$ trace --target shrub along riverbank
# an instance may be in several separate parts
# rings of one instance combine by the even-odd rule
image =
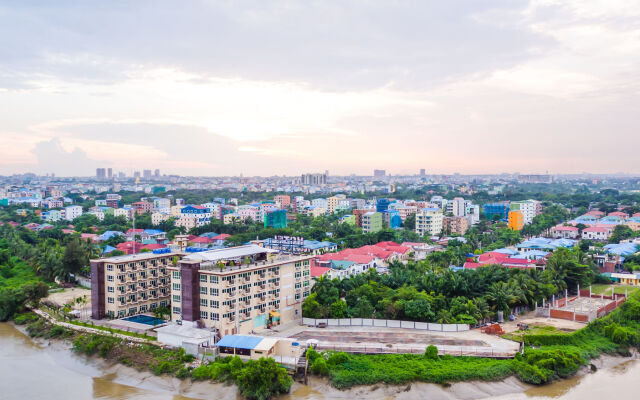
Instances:
[[[478,380],[495,381],[514,375],[524,382],[538,385],[573,375],[591,359],[604,353],[628,356],[630,347],[638,348],[640,344],[640,293],[636,293],[618,309],[606,316],[589,324],[584,328],[570,334],[558,332],[543,334],[524,335],[525,349],[523,354],[518,354],[514,359],[500,360],[486,358],[438,356],[429,347],[424,355],[400,354],[378,355],[357,355],[338,352],[319,353],[311,349],[307,352],[312,373],[327,376],[335,387],[344,389],[359,385],[368,385],[380,383],[395,384],[404,384],[415,381],[444,384],[461,381]]]
[[[67,340],[71,342],[73,351],[88,356],[96,356],[132,367],[140,371],[148,370],[157,375],[170,375],[180,379],[207,380],[236,384],[244,397],[257,400],[266,400],[276,395],[289,392],[293,381],[287,374],[286,370],[275,363],[274,359],[263,359],[244,362],[238,357],[227,357],[193,368],[194,357],[185,353],[183,349],[173,350],[146,343],[132,343],[124,339],[108,335],[83,333],[50,323],[33,313],[18,315],[13,322],[19,325],[26,325],[26,331],[31,337],[38,338]]]

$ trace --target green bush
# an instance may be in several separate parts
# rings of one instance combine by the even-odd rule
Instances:
[[[236,383],[242,395],[251,400],[266,400],[272,397],[289,392],[292,384],[292,380],[285,369],[276,364],[275,360],[271,358],[261,358],[258,360],[249,360],[237,374]]]
[[[331,353],[327,361],[327,364],[333,366],[343,364],[349,360],[349,356],[347,353],[343,352],[333,352],[335,353]]]
[[[327,375],[328,371],[327,363],[325,359],[321,357],[316,359],[313,363],[311,367],[311,372],[317,375]]]
[[[189,377],[191,373],[191,369],[186,367],[181,367],[176,374],[176,377],[179,379],[183,380]]]
[[[430,345],[426,348],[425,353],[425,357],[432,360],[437,360],[438,358],[438,349],[437,347],[433,345]]]
[[[26,313],[15,316],[14,321],[15,325],[23,325],[28,324],[34,322],[40,318],[37,314],[29,312],[30,313]]]

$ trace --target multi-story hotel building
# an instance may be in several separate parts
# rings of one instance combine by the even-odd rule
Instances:
[[[309,294],[312,285],[310,274],[310,261],[314,256],[301,256],[281,254],[273,250],[254,245],[246,245],[231,248],[193,253],[182,259],[177,266],[170,265],[172,320],[179,321],[183,324],[198,324],[218,330],[220,336],[236,333],[244,334],[263,329],[272,324],[282,324],[302,317],[302,303]]]
[[[175,258],[179,259],[184,255],[176,253],[164,253],[160,254],[148,253],[138,254],[91,260],[92,319],[119,318],[132,315],[147,313],[160,306],[170,306],[170,279],[168,267],[172,265]]]

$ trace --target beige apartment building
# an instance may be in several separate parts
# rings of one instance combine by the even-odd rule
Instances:
[[[416,221],[415,230],[418,235],[425,236],[436,236],[440,235],[443,229],[443,217],[442,210],[438,208],[421,208],[416,214]]]
[[[198,325],[217,329],[220,336],[237,333],[245,334],[264,329],[271,325],[277,325],[302,318],[302,303],[309,294],[312,285],[310,273],[310,261],[314,256],[301,256],[281,254],[271,249],[267,249],[253,244],[224,249],[207,251],[191,254],[182,259],[177,266],[169,266],[171,281],[171,298],[172,320],[187,324]]]
[[[173,265],[174,259],[179,259],[184,255],[179,253],[164,253],[160,254],[148,253],[142,253],[101,259],[91,260],[92,319],[118,318],[151,312],[155,307],[170,306],[170,279],[168,267]]]

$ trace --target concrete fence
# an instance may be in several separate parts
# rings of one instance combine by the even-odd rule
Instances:
[[[302,324],[306,326],[318,327],[321,323],[328,327],[341,327],[346,326],[369,327],[375,327],[398,328],[420,330],[426,331],[449,332],[457,332],[468,331],[470,328],[468,324],[446,324],[392,320],[357,318],[335,319],[323,319],[303,318]]]

